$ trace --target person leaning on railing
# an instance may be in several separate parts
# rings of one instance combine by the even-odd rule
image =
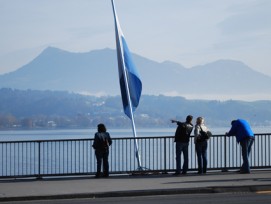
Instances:
[[[242,155],[243,163],[240,170],[240,173],[245,173],[249,174],[250,172],[249,155],[250,157],[251,148],[253,144],[254,140],[254,134],[249,124],[246,120],[240,119],[236,119],[238,120],[233,120],[231,123],[232,126],[229,132],[226,132],[226,136],[236,136],[237,143],[240,143],[242,150]]]

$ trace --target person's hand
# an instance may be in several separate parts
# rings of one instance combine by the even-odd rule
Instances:
[[[228,132],[227,133],[226,131],[225,136],[228,136]]]
[[[177,121],[176,120],[171,119],[172,124],[173,123]]]

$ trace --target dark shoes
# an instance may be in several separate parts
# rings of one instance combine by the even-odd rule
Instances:
[[[248,171],[242,171],[241,169],[240,174],[250,174],[250,172]]]
[[[176,172],[172,175],[175,176],[186,175],[188,173],[186,172],[181,172],[183,173],[177,172]]]
[[[242,170],[238,170],[235,172],[242,174],[250,174],[250,171],[245,171],[241,169]]]
[[[206,171],[201,172],[203,171],[198,171],[198,173],[196,174],[203,175],[201,174],[206,174]]]
[[[99,178],[104,177],[105,178],[109,177],[109,174],[97,174],[96,173],[95,178]]]

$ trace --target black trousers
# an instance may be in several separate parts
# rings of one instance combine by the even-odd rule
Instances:
[[[109,152],[108,150],[104,151],[102,151],[96,150],[95,152],[97,163],[97,174],[95,174],[99,176],[101,173],[101,169],[103,163],[103,174],[106,176],[110,175],[109,174],[109,161],[108,163]]]

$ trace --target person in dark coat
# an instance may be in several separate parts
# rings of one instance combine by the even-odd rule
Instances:
[[[174,174],[175,175],[180,175],[181,173],[181,154],[183,153],[184,162],[183,163],[182,174],[186,174],[188,169],[188,159],[189,161],[188,154],[188,149],[190,137],[191,133],[193,129],[193,125],[192,122],[193,116],[189,115],[186,118],[186,122],[182,122],[174,120],[171,120],[172,123],[177,123],[178,126],[175,133],[175,141],[174,141],[176,144],[176,170]]]
[[[242,150],[242,155],[243,163],[240,170],[240,173],[250,173],[250,169],[249,158],[251,150],[254,140],[254,134],[249,124],[246,120],[240,119],[236,119],[238,120],[233,120],[231,123],[232,126],[229,132],[226,133],[226,136],[235,136],[238,144],[239,143],[240,143]]]
[[[112,143],[112,141],[110,135],[106,130],[106,128],[104,124],[98,124],[98,127],[97,125],[98,132],[95,133],[93,145],[92,145],[95,150],[95,152],[97,163],[97,172],[95,177],[98,178],[102,176],[104,177],[108,177],[109,175],[109,164],[108,160],[109,154],[109,147]],[[103,176],[101,173],[101,167],[103,163]]]

